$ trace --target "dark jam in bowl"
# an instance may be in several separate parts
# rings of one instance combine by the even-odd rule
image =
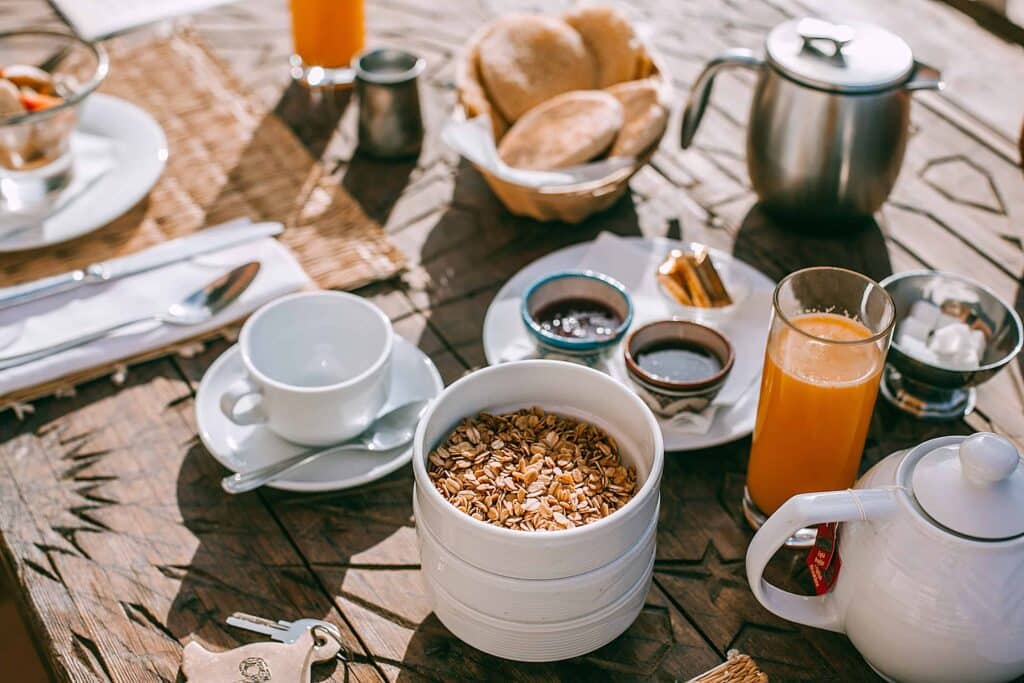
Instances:
[[[580,341],[602,341],[613,337],[623,320],[605,304],[595,300],[578,298],[555,301],[540,308],[533,316],[542,329],[551,334]]]
[[[722,370],[722,363],[716,355],[702,346],[682,341],[667,341],[653,344],[640,350],[636,355],[636,363],[646,374],[672,382],[691,382],[705,380]]]

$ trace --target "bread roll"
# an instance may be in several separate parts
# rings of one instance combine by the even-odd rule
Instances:
[[[593,90],[568,92],[553,98],[532,109],[511,127],[499,144],[499,155],[510,166],[523,169],[548,170],[582,164],[604,153],[613,142],[623,123],[623,108],[614,97],[602,91]]]
[[[534,15],[512,14],[496,20],[479,43],[479,68],[482,81],[490,100],[508,122],[513,123],[526,112],[542,102],[567,91],[594,88],[597,82],[597,69],[594,58],[588,50],[579,34],[564,22],[556,18]]]
[[[500,113],[493,107],[481,82],[479,74],[479,50],[478,41],[471,41],[466,53],[458,63],[456,75],[456,84],[459,100],[465,111],[467,118],[473,118],[486,114],[490,119],[495,140],[501,139],[508,127],[508,123]]]
[[[660,100],[660,91],[655,83],[648,79],[625,82],[609,87],[604,91],[615,97],[622,105],[624,116],[623,126],[610,151],[608,156],[638,156],[659,138],[664,131],[668,116],[668,109]]]
[[[600,5],[596,6],[579,6],[564,14],[564,20],[581,35],[588,49],[596,58],[598,73],[597,87],[605,88],[611,85],[636,78],[640,75],[638,71],[643,52],[643,48],[628,19],[618,10],[611,6]]]

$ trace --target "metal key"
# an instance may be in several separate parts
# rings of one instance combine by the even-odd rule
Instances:
[[[324,629],[337,640],[342,649],[337,656],[344,661],[348,658],[344,655],[347,651],[342,642],[340,630],[333,624],[322,620],[305,618],[291,622],[284,620],[276,621],[240,612],[236,612],[226,619],[226,623],[231,626],[268,636],[274,640],[285,643],[295,642],[304,632],[315,627]]]

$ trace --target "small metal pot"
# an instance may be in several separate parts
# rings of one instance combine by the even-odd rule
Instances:
[[[739,66],[759,72],[750,112],[747,142],[747,164],[753,187],[768,210],[801,217],[831,220],[848,220],[873,214],[887,198],[899,173],[908,136],[911,92],[944,87],[939,71],[914,60],[909,46],[898,36],[871,24],[835,24],[816,19],[791,20],[775,27],[766,38],[764,58],[748,50],[732,49],[712,60],[694,84],[683,119],[681,147],[689,148],[708,102],[714,78],[722,69]]]
[[[403,158],[415,156],[420,152],[424,135],[424,130],[419,96],[418,79],[426,66],[423,59],[407,51],[388,48],[370,49],[357,56],[354,61],[356,95],[359,100],[358,131],[360,150],[379,158]]]

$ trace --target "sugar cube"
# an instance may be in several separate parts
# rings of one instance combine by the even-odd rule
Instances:
[[[918,320],[925,325],[929,329],[933,329],[941,313],[940,308],[931,302],[924,300],[918,300],[913,303],[909,310],[908,317]]]
[[[898,340],[897,342],[901,350],[908,355],[920,361],[935,365],[939,364],[939,357],[924,342],[913,337],[906,337]]]
[[[936,328],[928,345],[931,350],[940,356],[953,356],[959,353],[961,349],[970,348],[970,329],[966,324],[959,322],[955,323]]]
[[[941,312],[937,317],[934,324],[933,329],[937,330],[956,325],[963,325],[965,326],[961,319]]]
[[[902,320],[898,326],[897,331],[898,340],[907,337],[911,337],[923,342],[926,342],[931,331],[929,326],[917,318],[913,317],[907,317]]]
[[[966,347],[951,356],[946,356],[940,357],[941,365],[950,369],[957,370],[971,370],[979,368],[979,357],[975,352],[973,348]]]

